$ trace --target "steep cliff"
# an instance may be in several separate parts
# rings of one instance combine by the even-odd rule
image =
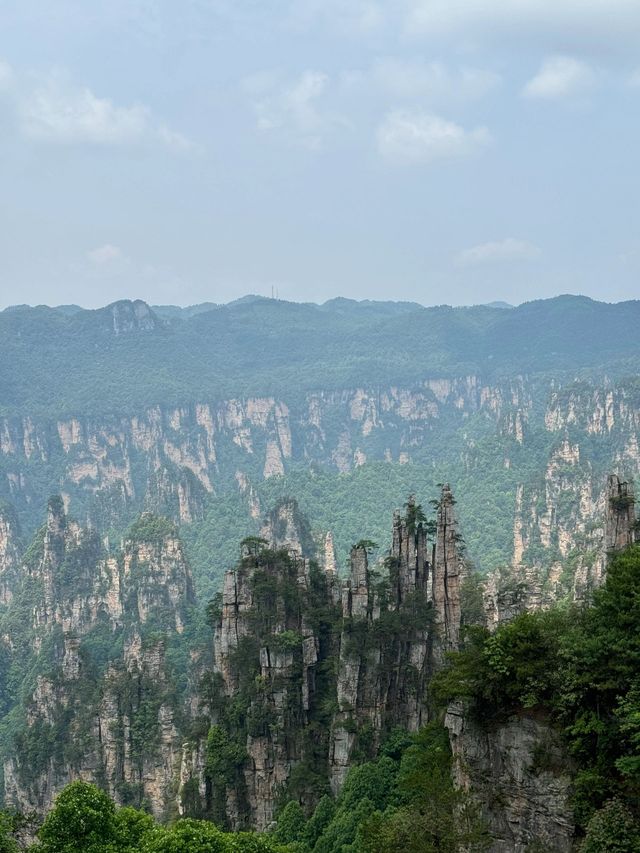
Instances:
[[[430,489],[434,475],[443,474],[455,485],[464,519],[470,557],[485,569],[507,564],[536,567],[548,589],[569,583],[561,576],[563,565],[592,548],[594,528],[603,516],[605,474],[616,469],[626,481],[640,471],[640,425],[637,421],[638,391],[632,381],[593,380],[589,383],[524,376],[491,380],[472,375],[453,378],[427,378],[414,384],[313,391],[302,395],[212,399],[202,398],[185,405],[160,404],[136,407],[134,412],[50,419],[29,415],[0,417],[0,494],[15,505],[22,527],[30,533],[49,490],[61,490],[70,513],[118,536],[144,508],[189,525],[216,550],[221,537],[209,533],[219,511],[228,514],[227,537],[239,540],[275,497],[273,485],[282,476],[293,479],[285,486],[302,499],[317,525],[327,528],[337,520],[333,533],[340,561],[345,558],[362,513],[366,511],[377,539],[387,535],[386,509],[371,500],[362,470],[376,489],[392,483],[399,496],[409,488]],[[348,496],[343,488],[345,475],[355,484]],[[229,560],[229,553],[215,551],[218,560]],[[480,487],[491,481],[491,491]]]
[[[11,599],[19,578],[19,562],[22,549],[19,523],[15,512],[12,507],[0,504],[0,604],[8,604]]]
[[[146,804],[159,817],[170,813],[175,803],[181,748],[179,732],[183,712],[176,661],[188,659],[188,649],[180,650],[177,641],[188,621],[193,599],[190,571],[173,523],[145,513],[131,529],[120,551],[107,553],[97,535],[69,519],[59,497],[49,501],[46,523],[26,554],[21,569],[22,577],[3,619],[2,632],[9,642],[11,679],[23,677],[24,702],[19,701],[5,722],[9,735],[4,745],[5,802],[23,811],[48,809],[56,793],[69,781],[78,777],[103,784],[118,803]],[[170,649],[173,665],[166,659]]]
[[[182,776],[183,792],[205,792],[199,808],[236,827],[246,823],[264,828],[270,823],[284,791],[310,807],[329,786],[337,793],[350,766],[375,754],[383,738],[397,726],[415,732],[428,718],[428,682],[443,652],[457,643],[460,617],[458,583],[460,563],[452,497],[448,487],[443,490],[436,523],[427,524],[421,508],[410,498],[404,515],[394,514],[392,547],[387,558],[371,569],[368,555],[375,544],[364,540],[351,548],[350,577],[341,584],[330,562],[322,569],[312,556],[304,558],[294,546],[313,542],[294,502],[282,502],[264,523],[262,538],[249,537],[243,544],[243,556],[236,569],[226,572],[222,595],[215,604],[214,675],[206,700],[211,718],[206,761],[199,760],[201,778],[188,782],[203,750],[194,743],[186,750]],[[428,536],[434,536],[435,563],[431,558]]]
[[[485,716],[461,701],[449,707],[445,720],[452,748],[454,778],[458,786],[467,791],[479,807],[492,839],[489,849],[492,853],[525,853],[536,845],[561,853],[575,849],[574,803],[573,799],[575,767],[558,725],[542,707],[531,707]],[[549,606],[560,598],[581,601],[605,580],[608,560],[617,552],[623,551],[636,541],[637,529],[633,488],[615,474],[607,477],[603,517],[593,536],[593,557],[573,566],[565,579],[566,587],[545,588],[543,581],[532,569],[521,566],[490,575],[482,584],[488,627],[494,629],[524,612]]]
[[[489,726],[476,723],[462,707],[451,707],[445,719],[451,741],[455,784],[468,792],[479,805],[491,838],[490,853],[525,853],[533,849],[543,849],[561,853],[568,853],[573,849],[574,829],[571,798],[572,792],[571,765],[559,734],[543,720],[537,719],[534,714],[512,716]]]
[[[603,490],[597,506],[589,510],[592,520],[578,536],[582,546],[570,548],[560,562],[547,573],[540,564],[528,565],[522,562],[488,573],[483,584],[484,602],[488,625],[492,628],[526,610],[535,610],[549,606],[561,600],[576,601],[588,601],[591,593],[601,585],[605,577],[607,561],[611,553],[624,549],[638,539],[633,483],[622,479],[616,474],[609,474],[603,481]],[[573,485],[567,484],[568,493],[574,495]]]

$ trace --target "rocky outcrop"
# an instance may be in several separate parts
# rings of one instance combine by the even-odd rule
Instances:
[[[173,523],[146,513],[133,525],[120,553],[106,553],[98,536],[70,520],[59,497],[49,501],[46,524],[26,554],[22,576],[7,613],[6,635],[13,654],[23,654],[25,671],[38,673],[16,718],[18,723],[14,741],[5,748],[5,802],[23,812],[48,810],[57,792],[69,781],[80,778],[103,784],[118,803],[147,804],[158,818],[168,816],[174,808],[182,748],[180,733],[183,715],[179,693],[164,655],[168,645],[175,649],[193,603],[191,574]],[[11,608],[27,613],[32,606],[33,624],[16,624]]]
[[[183,790],[208,790],[208,809],[223,807],[223,816],[233,827],[246,823],[264,828],[273,818],[277,791],[287,788],[303,803],[312,803],[315,795],[312,780],[325,775],[336,793],[353,763],[375,753],[385,733],[398,726],[415,732],[428,718],[428,683],[445,650],[454,648],[459,636],[461,559],[451,491],[444,488],[437,523],[428,525],[420,507],[411,497],[403,514],[396,512],[393,521],[393,543],[388,557],[373,570],[369,563],[373,543],[363,540],[351,549],[349,578],[340,582],[329,559],[319,565],[299,553],[313,539],[294,502],[284,501],[266,518],[261,537],[245,539],[240,564],[225,576],[214,640],[214,672],[226,701],[234,703],[236,721],[239,701],[244,702],[242,731],[227,715],[224,702],[211,710],[211,720],[245,757],[241,764],[242,784],[234,787],[243,794],[229,799],[229,777],[214,770],[207,785],[201,774],[191,786],[185,769],[202,750],[194,743],[185,754],[183,768]]]
[[[363,463],[422,464],[440,469],[445,458],[451,481],[466,485],[460,496],[468,518],[466,529],[470,553],[476,564],[536,566],[544,576],[545,594],[563,582],[562,563],[596,547],[592,529],[604,515],[606,471],[615,469],[628,482],[640,472],[640,426],[634,381],[579,383],[522,376],[488,382],[475,375],[452,378],[428,377],[415,384],[314,391],[289,399],[265,395],[223,400],[201,399],[182,405],[157,404],[91,418],[80,413],[53,421],[29,414],[0,418],[0,495],[14,504],[23,529],[31,531],[48,490],[60,490],[71,513],[98,528],[122,529],[144,508],[187,524],[201,520],[211,497],[238,491],[247,511],[238,521],[238,535],[263,513],[257,492],[264,477],[286,475],[297,467],[318,465],[347,473]],[[484,499],[466,487],[475,478],[495,482],[501,496],[495,517],[496,533],[489,549],[483,530],[478,528],[472,504]],[[575,593],[582,597],[597,580],[598,567],[585,565],[580,570]],[[113,305],[103,316],[112,335]],[[341,559],[346,555],[345,542],[340,543]],[[131,318],[135,313],[130,304],[125,313]]]
[[[115,336],[130,334],[138,332],[151,332],[161,327],[162,323],[150,307],[143,300],[121,300],[98,312],[105,315],[105,319],[109,324],[108,328]]]
[[[433,598],[437,641],[435,649],[438,661],[443,661],[445,653],[458,648],[460,636],[461,612],[461,584],[464,573],[464,563],[461,556],[461,537],[458,531],[454,508],[455,502],[449,486],[444,484],[437,509],[436,538],[433,572]]]
[[[572,850],[574,826],[572,818],[570,762],[558,735],[547,722],[532,715],[516,715],[488,726],[474,722],[460,705],[450,708],[444,723],[449,731],[454,763],[454,781],[477,802],[491,838],[490,853],[525,853],[533,848],[567,853]]]
[[[19,579],[19,571],[21,548],[19,521],[15,513],[9,505],[0,505],[0,604],[6,604],[10,602]]]
[[[636,534],[635,497],[632,483],[621,481],[618,475],[610,475],[607,484],[607,493],[606,512],[604,526],[604,547],[607,554],[616,551],[622,550],[635,542]]]
[[[244,545],[244,555],[237,569],[226,573],[221,602],[221,612],[214,640],[214,672],[219,678],[222,691],[229,703],[244,699],[246,721],[239,746],[246,755],[241,771],[244,783],[230,789],[228,778],[212,774],[208,809],[216,798],[225,802],[224,817],[235,828],[246,822],[264,829],[272,820],[279,793],[289,780],[294,767],[310,760],[314,745],[307,736],[306,728],[317,713],[316,676],[322,642],[320,627],[311,623],[311,598],[319,597],[321,606],[331,607],[327,576],[292,548],[290,536],[298,507],[287,505],[271,515],[276,522],[269,549],[261,539]],[[218,713],[216,721],[224,725],[228,720]],[[278,530],[281,523],[284,539],[278,543]],[[299,793],[302,799],[310,793],[303,789]]]
[[[549,567],[523,560],[523,549],[519,551],[519,561],[488,573],[483,585],[487,624],[491,629],[525,611],[549,607],[560,600],[587,601],[592,592],[600,586],[605,578],[607,561],[612,552],[622,550],[635,542],[638,535],[633,484],[621,479],[617,473],[603,478],[603,486],[594,504],[591,499],[591,485],[585,490],[585,482],[581,487],[579,476],[575,481],[565,472],[563,486],[551,503],[547,502],[546,520],[538,518],[541,523],[537,536],[546,536],[552,525],[549,519],[556,519],[559,512],[559,495],[566,494],[562,501],[567,502],[569,495],[573,500],[570,511],[564,513],[564,520],[554,522],[558,527],[574,524],[573,538],[580,546],[567,546],[566,553]],[[523,489],[519,488],[517,497],[516,533],[521,527],[524,514]],[[579,454],[565,442],[561,450],[564,460],[573,466]],[[580,512],[585,513],[580,521]]]
[[[289,550],[305,557],[315,556],[316,547],[309,523],[301,513],[295,499],[285,498],[278,502],[274,509],[270,511],[264,519],[259,535],[268,543],[270,548],[277,550],[283,548]]]

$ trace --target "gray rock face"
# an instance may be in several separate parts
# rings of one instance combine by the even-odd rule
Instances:
[[[9,747],[5,767],[5,802],[21,811],[47,811],[61,788],[75,778],[102,783],[117,802],[139,804],[146,799],[158,819],[171,813],[182,750],[174,688],[165,661],[165,641],[143,633],[148,621],[165,632],[167,638],[182,632],[187,608],[193,603],[191,575],[179,540],[170,524],[155,526],[148,515],[138,524],[136,536],[126,542],[121,553],[107,556],[97,536],[68,519],[60,499],[51,499],[38,555],[37,550],[22,571],[30,602],[36,596],[32,611],[35,657],[31,663],[42,672],[25,704],[26,724],[17,742]],[[29,762],[20,744],[51,738],[51,731],[57,731],[57,740],[49,749],[43,742],[31,748],[39,755],[39,767]],[[122,652],[113,654],[102,673],[94,657],[97,643],[98,654],[107,642],[115,650],[121,642]],[[20,586],[14,594],[22,607]]]
[[[454,508],[455,502],[449,486],[444,484],[438,507],[437,522],[437,530],[433,576],[433,598],[436,617],[435,624],[437,633],[436,654],[439,663],[447,651],[455,650],[459,646],[461,617],[461,601],[460,588],[464,571],[464,564],[460,556],[460,536],[458,531]]]
[[[259,549],[246,553],[237,569],[226,573],[222,597],[222,613],[214,636],[214,667],[226,696],[233,699],[252,676],[260,687],[253,692],[246,714],[256,721],[247,728],[245,748],[248,757],[241,769],[244,780],[242,796],[226,783],[214,780],[212,784],[222,786],[224,790],[211,792],[226,801],[226,817],[232,827],[240,827],[245,822],[264,830],[272,821],[279,793],[288,780],[294,767],[304,760],[311,745],[303,736],[315,701],[316,669],[319,659],[320,639],[307,620],[308,600],[312,583],[310,562],[291,549],[290,539],[285,536],[280,542],[288,546],[279,551]],[[276,521],[290,521],[288,512],[284,512]],[[331,600],[328,588],[325,592],[326,601]]]
[[[610,474],[601,485],[596,505],[592,506],[590,500],[586,501],[590,512],[594,514],[584,537],[581,550],[572,554],[564,549],[565,560],[545,573],[539,565],[516,562],[511,566],[498,569],[487,575],[484,584],[484,597],[487,624],[491,629],[523,612],[547,608],[563,598],[579,602],[589,601],[590,594],[604,582],[608,560],[612,554],[625,548],[637,541],[635,502],[633,484],[621,479],[618,474]],[[557,492],[570,491],[575,488],[565,473],[563,481],[553,484]],[[562,462],[572,458],[570,445],[565,443]],[[567,582],[565,568],[570,562],[574,569]],[[522,511],[521,490],[519,492],[517,513]],[[573,505],[577,507],[586,502],[577,496]],[[585,525],[585,521],[579,522],[576,515],[574,521],[577,529]],[[521,519],[516,518],[516,532],[520,533]],[[545,524],[539,519],[541,533],[545,531]]]
[[[14,589],[18,581],[21,546],[20,541],[20,531],[16,516],[8,506],[0,506],[0,604],[8,604],[12,597]]]
[[[284,548],[305,558],[315,557],[315,544],[308,521],[301,515],[296,499],[284,499],[266,516],[261,527],[260,536],[265,539],[272,549]]]
[[[454,760],[454,779],[457,785],[467,790],[478,804],[492,838],[490,853],[526,853],[536,841],[542,849],[560,853],[569,853],[572,849],[574,827],[572,822],[570,764],[557,734],[545,721],[529,716],[515,716],[489,727],[481,726],[470,719],[461,706],[450,708],[445,721],[449,732]]]
[[[607,499],[604,536],[605,544],[605,549],[607,553],[624,549],[635,542],[636,536],[635,525],[636,521],[635,512],[635,497],[632,483],[621,481],[617,475],[610,475],[607,484]]]
[[[441,601],[434,601],[434,573],[426,529],[413,499],[408,502],[406,515],[394,514],[392,548],[384,566],[371,571],[366,541],[351,549],[349,578],[340,583],[329,560],[316,569],[298,550],[311,537],[292,502],[283,502],[267,518],[261,534],[271,548],[248,541],[239,567],[225,575],[219,620],[214,639],[215,672],[220,676],[225,695],[231,698],[241,692],[247,668],[258,667],[259,694],[252,698],[247,716],[271,719],[269,726],[246,735],[247,759],[243,766],[246,809],[223,792],[231,825],[241,825],[242,819],[263,829],[273,818],[277,790],[289,781],[295,768],[309,759],[312,748],[316,767],[319,754],[324,754],[331,786],[337,793],[357,755],[365,748],[373,754],[385,733],[397,725],[415,732],[427,719],[427,686],[443,641],[448,649],[458,640],[460,612],[458,579],[460,564],[452,497],[446,491],[440,521],[448,527],[439,537],[446,549],[439,562]],[[319,707],[333,700],[338,704],[328,730],[316,730],[312,746],[305,734],[305,726],[318,719]],[[320,667],[330,658],[337,658],[335,683],[318,687]],[[333,626],[330,631],[316,619],[319,607]]]
[[[151,332],[160,326],[161,322],[148,305],[143,300],[123,300],[112,304],[106,310],[111,314],[112,331],[115,336],[139,332]]]

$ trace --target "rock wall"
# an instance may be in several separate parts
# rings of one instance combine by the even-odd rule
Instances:
[[[616,469],[626,481],[640,473],[640,431],[637,392],[632,381],[595,380],[591,383],[521,376],[491,383],[476,375],[454,378],[431,377],[409,386],[359,387],[337,391],[318,390],[297,398],[262,396],[224,400],[197,400],[186,406],[154,405],[126,415],[76,416],[54,421],[30,415],[0,418],[0,496],[14,504],[23,530],[33,531],[38,509],[51,491],[61,491],[68,511],[98,529],[122,530],[145,508],[188,525],[204,518],[210,497],[238,493],[246,507],[240,526],[262,515],[258,491],[261,480],[317,464],[344,473],[368,462],[418,464],[442,471],[456,483],[468,519],[485,496],[475,489],[475,481],[493,481],[502,498],[495,503],[500,530],[492,546],[481,529],[467,521],[470,550],[475,561],[494,565],[534,566],[543,577],[544,595],[556,595],[555,589],[566,585],[562,564],[597,549],[597,527],[603,517],[606,499],[604,482],[607,471]],[[588,555],[577,572],[576,595],[586,595],[599,569]]]
[[[16,515],[10,506],[0,506],[0,604],[8,604],[11,600],[14,589],[18,582],[20,557],[22,549],[19,523]]]
[[[491,837],[490,853],[525,853],[533,849],[542,849],[560,853],[569,853],[573,848],[574,827],[572,817],[570,763],[557,734],[546,722],[531,715],[517,715],[489,726],[481,726],[471,720],[460,705],[450,709],[445,720],[449,732],[454,762],[454,781],[461,788],[467,790],[478,805]]]
[[[428,682],[445,649],[452,649],[458,641],[460,616],[459,587],[460,570],[459,539],[450,489],[444,488],[432,547],[422,510],[410,498],[405,514],[395,513],[393,521],[393,545],[387,558],[372,569],[369,564],[370,543],[362,541],[351,549],[349,578],[340,583],[329,560],[322,568],[312,559],[302,557],[294,546],[307,538],[294,503],[288,501],[270,515],[263,529],[264,542],[247,539],[239,566],[226,573],[214,641],[215,672],[227,699],[244,695],[246,719],[268,721],[268,725],[247,725],[236,742],[246,753],[243,768],[245,802],[229,801],[224,778],[218,797],[226,802],[226,817],[233,827],[246,822],[264,829],[273,818],[277,791],[294,784],[300,801],[312,803],[314,795],[303,780],[315,774],[326,774],[335,793],[339,790],[352,763],[374,754],[385,734],[398,725],[414,732],[428,719]],[[212,714],[214,723],[225,729],[227,737],[239,737],[224,711]],[[328,678],[327,666],[335,657],[338,670]],[[338,709],[328,718],[326,708],[335,703]],[[215,779],[209,798],[216,798]],[[197,788],[207,789],[201,778]]]
[[[52,498],[49,503],[46,523],[20,565],[20,579],[3,620],[10,651],[24,665],[26,698],[18,707],[13,742],[4,745],[5,803],[24,812],[48,810],[57,792],[68,782],[79,778],[103,784],[118,803],[146,804],[159,819],[175,812],[182,744],[180,733],[184,714],[172,672],[165,659],[167,645],[174,646],[188,619],[193,600],[190,571],[173,523],[147,514],[134,525],[120,552],[106,553],[98,536],[67,518],[61,498]],[[16,622],[14,612],[31,614],[31,622]]]
[[[493,628],[526,610],[531,611],[550,606],[559,600],[587,601],[591,593],[601,585],[605,578],[607,561],[610,553],[624,549],[638,539],[633,483],[623,480],[616,474],[609,474],[603,481],[602,495],[596,506],[588,510],[594,514],[587,533],[583,530],[582,549],[569,549],[561,561],[547,573],[540,565],[528,565],[522,562],[488,573],[483,586],[484,601],[488,627]],[[574,486],[566,485],[569,494],[575,494]]]

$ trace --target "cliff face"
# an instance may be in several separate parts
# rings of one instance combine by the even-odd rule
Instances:
[[[273,818],[278,792],[286,789],[303,802],[312,803],[325,779],[337,793],[352,763],[374,754],[384,735],[397,726],[416,731],[428,718],[428,681],[444,650],[456,646],[460,620],[458,581],[460,564],[452,495],[447,487],[440,502],[434,546],[430,548],[425,517],[411,498],[405,515],[394,515],[392,549],[383,563],[371,569],[368,552],[374,543],[362,542],[352,548],[349,579],[340,583],[329,560],[322,569],[315,560],[301,556],[294,546],[308,539],[308,531],[296,523],[297,507],[290,502],[281,505],[263,525],[263,539],[246,539],[240,566],[225,575],[214,642],[215,672],[226,701],[212,712],[213,723],[242,756],[242,784],[231,798],[229,780],[219,769],[209,775],[207,810],[221,809],[232,827],[246,822],[264,828]],[[228,715],[227,704],[238,699],[244,704],[242,727]],[[206,781],[197,780],[198,790],[207,790]],[[191,749],[185,761],[193,766]],[[218,767],[210,754],[208,766]]]
[[[492,839],[489,853],[526,853],[534,843],[545,845],[544,849],[567,853],[573,849],[574,826],[572,816],[570,763],[557,733],[543,721],[531,716],[514,716],[493,726],[481,726],[473,722],[460,707],[452,707],[444,720],[449,732],[454,762],[454,781],[461,788],[469,791],[479,805]]]
[[[396,729],[415,732],[431,718],[430,679],[460,642],[463,588],[467,567],[451,489],[444,485],[431,522],[413,498],[393,518],[391,546],[386,557],[372,561],[375,544],[364,539],[352,547],[348,577],[340,580],[325,537],[317,553],[313,536],[294,500],[283,500],[264,520],[260,537],[245,538],[238,567],[226,573],[221,594],[208,608],[214,635],[209,651],[199,648],[190,614],[193,598],[191,574],[174,524],[145,512],[131,528],[118,551],[107,551],[97,535],[68,518],[60,498],[50,500],[46,522],[21,560],[0,630],[13,670],[25,673],[26,701],[14,709],[13,734],[4,751],[5,801],[22,810],[46,810],[61,787],[76,777],[99,782],[120,803],[148,806],[159,819],[177,814],[205,816],[232,827],[269,827],[282,796],[311,807],[327,789],[338,793],[351,766],[375,756],[386,735]],[[568,761],[547,721],[525,714],[483,726],[455,706],[447,714],[456,782],[474,795],[495,841],[491,852],[525,851],[530,840],[543,839],[554,849],[568,851],[572,834]],[[611,476],[600,553],[623,547],[635,537],[634,503],[629,485]],[[490,577],[485,589],[494,625],[531,605],[519,583],[500,589]]]
[[[623,549],[634,543],[638,537],[633,484],[623,480],[617,475],[608,475],[598,506],[588,509],[595,514],[592,521],[581,533],[582,549],[570,549],[561,561],[547,573],[539,566],[520,563],[489,573],[484,582],[484,602],[488,625],[492,628],[524,611],[548,607],[559,600],[586,601],[592,591],[602,584],[605,576],[608,556],[613,552]],[[569,494],[574,494],[573,484],[566,483]]]
[[[424,465],[447,472],[456,485],[468,520],[468,544],[474,560],[543,568],[547,588],[557,585],[562,562],[591,546],[593,527],[603,515],[605,473],[616,469],[628,480],[640,471],[638,395],[631,383],[581,383],[535,380],[525,376],[490,383],[475,375],[453,379],[429,378],[413,385],[312,392],[292,399],[270,396],[196,401],[188,405],[142,407],[134,414],[49,420],[29,416],[0,418],[0,493],[14,504],[24,529],[33,528],[36,511],[51,490],[61,490],[69,512],[99,529],[123,529],[143,508],[166,515],[186,524],[201,520],[211,496],[239,494],[245,504],[245,515],[237,520],[241,531],[262,512],[257,487],[266,479],[316,464],[345,474],[368,462]],[[493,542],[487,542],[475,483],[490,479],[501,497]]]
[[[533,841],[559,853],[574,850],[571,761],[557,732],[548,720],[527,712],[481,724],[470,715],[462,703],[449,708],[445,720],[454,759],[454,780],[458,786],[468,791],[478,804],[491,836],[490,853],[526,853]],[[614,552],[622,550],[635,542],[637,537],[634,496],[632,486],[615,475],[607,477],[602,521],[593,531],[593,558],[580,561],[565,578],[566,587],[545,588],[543,580],[533,569],[520,566],[490,575],[484,582],[484,603],[489,627],[493,628],[527,610],[534,610],[552,604],[555,594],[580,599],[604,581],[608,557]]]
[[[12,742],[4,746],[5,802],[23,811],[48,809],[56,793],[69,781],[80,778],[103,784],[118,803],[147,804],[158,817],[166,816],[174,807],[181,750],[179,731],[182,711],[174,673],[167,664],[165,653],[185,627],[192,602],[190,571],[172,522],[146,514],[133,526],[121,552],[106,554],[97,535],[69,520],[59,497],[50,500],[46,524],[25,556],[21,579],[5,617],[4,631],[15,659],[14,668],[27,674],[24,686],[28,698],[18,709]],[[16,622],[14,613],[31,613],[31,624]]]
[[[20,539],[20,529],[16,514],[10,507],[0,505],[0,604],[8,604],[11,600],[14,588],[17,584],[19,576],[19,570],[20,554],[22,550]]]

